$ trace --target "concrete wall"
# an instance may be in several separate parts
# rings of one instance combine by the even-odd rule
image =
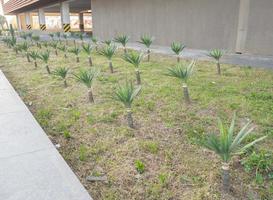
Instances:
[[[248,23],[247,30],[245,45],[245,51],[243,52],[251,53],[267,55],[273,55],[273,1],[271,0],[250,0],[249,9]]]
[[[150,34],[156,37],[155,43],[162,45],[169,45],[174,41],[180,41],[184,43],[190,48],[205,49],[218,48],[222,48],[234,51],[236,45],[239,10],[240,0],[110,0],[91,0],[93,17],[93,26],[94,34],[101,39],[109,39],[120,33],[124,33],[130,35],[132,41],[138,40],[141,34]]]

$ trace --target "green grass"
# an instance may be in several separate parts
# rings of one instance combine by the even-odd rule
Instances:
[[[214,62],[197,62],[193,75],[188,83],[192,104],[188,106],[184,103],[181,83],[177,80],[165,76],[166,70],[176,64],[176,58],[159,55],[151,55],[151,62],[144,62],[140,65],[142,84],[142,91],[132,105],[136,129],[127,128],[126,113],[122,105],[112,99],[115,90],[119,84],[124,84],[126,79],[135,81],[135,69],[121,58],[122,50],[113,58],[114,74],[110,74],[107,59],[96,53],[92,53],[94,67],[100,70],[100,74],[93,86],[94,104],[88,103],[86,88],[80,84],[69,74],[67,79],[68,87],[63,89],[63,83],[46,72],[44,64],[39,61],[37,69],[33,69],[33,64],[27,62],[24,56],[16,56],[14,52],[1,45],[0,56],[2,69],[23,99],[27,104],[32,103],[29,107],[41,125],[54,141],[61,144],[60,152],[82,181],[94,199],[220,199],[221,181],[219,168],[220,164],[216,156],[203,148],[200,144],[207,133],[217,131],[217,117],[230,120],[234,111],[238,113],[239,125],[251,118],[256,126],[254,137],[263,134],[269,134],[268,140],[259,145],[258,148],[273,152],[273,72],[269,70],[258,69],[228,65],[222,65],[222,76],[217,76]],[[232,169],[232,199],[248,198],[249,193],[270,199],[273,190],[270,180],[264,179],[262,185],[255,182],[255,172],[246,172],[240,162],[236,161]],[[75,56],[71,53],[66,60],[61,52],[57,58],[52,48],[49,66],[53,70],[59,67],[69,68],[69,72],[76,73],[81,69],[90,69],[87,56],[82,52],[80,56],[80,63],[75,63]],[[108,183],[87,183],[84,177],[98,172],[102,174],[106,174],[109,179]],[[145,170],[140,176],[134,165],[136,160],[141,160],[145,165]],[[185,63],[191,61],[181,60]]]

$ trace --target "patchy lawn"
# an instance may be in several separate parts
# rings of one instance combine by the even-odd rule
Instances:
[[[52,48],[49,66],[51,70],[57,67],[68,67],[70,71],[67,88],[63,88],[63,82],[47,74],[43,63],[38,62],[38,69],[34,69],[34,63],[28,63],[25,57],[16,54],[1,43],[0,57],[1,63],[1,68],[30,109],[53,142],[61,145],[60,152],[95,200],[130,199],[154,199],[158,200],[175,199],[204,199],[208,200],[221,199],[221,187],[220,160],[215,154],[203,148],[200,144],[207,133],[217,132],[217,116],[229,122],[234,111],[237,111],[238,118],[237,122],[238,128],[250,118],[257,127],[250,140],[264,134],[269,134],[269,138],[254,149],[257,153],[265,151],[269,153],[273,153],[273,71],[228,65],[222,65],[223,73],[222,77],[216,74],[216,65],[211,62],[197,62],[193,75],[188,84],[190,93],[193,102],[189,107],[184,103],[181,83],[173,78],[165,76],[166,69],[176,64],[176,58],[159,55],[152,55],[151,62],[143,62],[141,66],[142,86],[142,91],[133,104],[133,115],[136,125],[136,129],[128,128],[125,116],[126,111],[122,105],[111,98],[115,88],[127,80],[135,80],[135,72],[132,66],[121,59],[121,51],[113,58],[114,74],[110,74],[107,59],[93,52],[94,67],[100,70],[100,74],[93,87],[95,103],[90,105],[87,100],[87,90],[84,86],[73,79],[72,73],[76,73],[82,68],[89,68],[87,56],[82,52],[80,56],[80,63],[75,63],[75,55],[69,54],[69,58],[64,59],[62,52],[56,57]],[[262,174],[262,179],[257,180],[254,169],[241,164],[252,154],[250,152],[245,155],[235,158],[231,168],[232,172],[232,194],[226,199],[273,199],[273,185],[268,174]],[[98,176],[107,175],[108,182],[87,182],[86,177],[90,175]],[[139,175],[135,167],[136,160],[140,160],[144,165],[144,173]]]

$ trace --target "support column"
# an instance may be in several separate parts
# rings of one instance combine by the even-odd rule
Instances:
[[[236,53],[243,53],[245,50],[245,45],[247,36],[248,28],[248,22],[250,6],[250,0],[240,0],[239,16],[238,23],[237,37],[236,46],[236,50],[235,48]]]
[[[19,14],[17,14],[16,17],[17,27],[18,31],[21,31],[22,29],[21,20]]]
[[[81,32],[84,32],[84,14],[83,13],[79,13],[79,28]]]
[[[43,8],[39,8],[41,9],[38,9],[38,13],[39,21],[40,29],[41,31],[45,31],[46,29],[46,28],[45,13]]]
[[[32,28],[31,19],[30,12],[29,12],[25,13],[26,29],[28,30],[31,30]]]
[[[69,2],[67,1],[63,2],[60,3],[61,19],[64,33],[65,32],[70,32],[71,28],[70,21],[70,15]]]

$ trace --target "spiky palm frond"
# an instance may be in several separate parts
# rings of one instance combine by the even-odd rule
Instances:
[[[50,45],[50,46],[56,50],[58,47],[58,43],[56,42],[52,42],[48,44]]]
[[[108,60],[111,60],[114,55],[117,48],[115,45],[110,45],[103,48],[103,49],[99,51],[99,54],[106,57]]]
[[[39,53],[36,51],[31,51],[30,50],[29,55],[35,62],[39,57]]]
[[[81,70],[78,74],[74,74],[75,79],[79,82],[83,83],[87,88],[91,88],[92,85],[94,81],[98,74],[98,71],[94,69],[90,69],[92,70]]]
[[[57,32],[55,33],[56,37],[60,39],[61,37],[61,33],[59,32]]]
[[[126,46],[129,41],[129,37],[126,35],[119,35],[113,40],[116,42],[122,44],[123,47],[127,47]]]
[[[112,40],[106,40],[102,42],[108,46],[111,46],[112,44]]]
[[[182,51],[183,51],[186,46],[181,43],[174,42],[171,44],[171,48],[173,52],[177,55],[180,55]]]
[[[82,45],[83,51],[88,55],[90,55],[93,49],[93,46],[92,45],[88,43],[89,44]]]
[[[84,38],[84,34],[83,33],[79,33],[78,36],[79,37],[82,42]]]
[[[53,41],[54,39],[54,35],[55,37],[54,33],[50,33],[49,36],[50,36]]]
[[[182,64],[175,66],[177,67],[169,68],[166,74],[165,75],[177,78],[185,82],[185,84],[191,75],[192,75],[195,64],[195,61],[192,61],[191,63],[186,66],[184,65],[180,65]]]
[[[141,86],[139,86],[135,88],[132,83],[133,82],[126,82],[126,84],[122,86],[119,86],[116,90],[114,94],[114,99],[123,103],[125,107],[130,108],[133,102],[133,101],[138,94],[139,94],[141,90]]]
[[[68,38],[68,34],[66,33],[65,33],[61,36],[66,40]]]
[[[223,56],[224,52],[222,50],[218,49],[213,49],[215,50],[211,50],[208,54],[208,56],[213,58],[218,61],[219,61],[222,56]]]
[[[65,79],[67,77],[69,70],[68,68],[63,67],[59,67],[55,69],[52,73],[54,75],[63,79]]]
[[[32,41],[33,32],[28,32],[27,35],[27,37],[31,39]]]
[[[258,142],[265,139],[268,136],[264,136],[257,139],[247,144],[242,144],[242,143],[251,132],[252,132],[254,128],[255,127],[251,126],[251,121],[244,125],[244,126],[234,138],[234,129],[235,125],[236,115],[234,114],[231,124],[229,128],[227,128],[221,120],[220,118],[218,121],[218,126],[220,134],[221,135],[218,135],[212,134],[207,137],[207,141],[204,144],[205,147],[213,151],[220,156],[223,161],[227,163],[228,162],[229,162],[233,155],[244,153],[246,149],[250,148],[252,146]]]
[[[91,40],[96,46],[98,42],[98,38],[94,36],[91,36]]]
[[[143,58],[143,54],[142,53],[134,52],[128,52],[130,53],[126,53],[123,57],[124,60],[131,64],[135,67],[138,68]]]
[[[144,45],[148,48],[150,48],[150,47],[154,40],[154,37],[153,37],[146,35],[142,35],[139,42],[140,43]]]
[[[80,54],[81,50],[81,49],[77,47],[72,47],[74,48],[69,49],[69,52],[75,54],[77,56]]]
[[[62,46],[58,46],[58,49],[63,52],[66,52],[67,50],[67,49],[66,45],[60,45]]]
[[[27,42],[23,42],[21,45],[21,50],[27,52],[29,48],[29,46]]]
[[[49,51],[45,51],[45,52],[40,53],[39,58],[40,59],[45,63],[47,64],[49,60],[50,55]]]

